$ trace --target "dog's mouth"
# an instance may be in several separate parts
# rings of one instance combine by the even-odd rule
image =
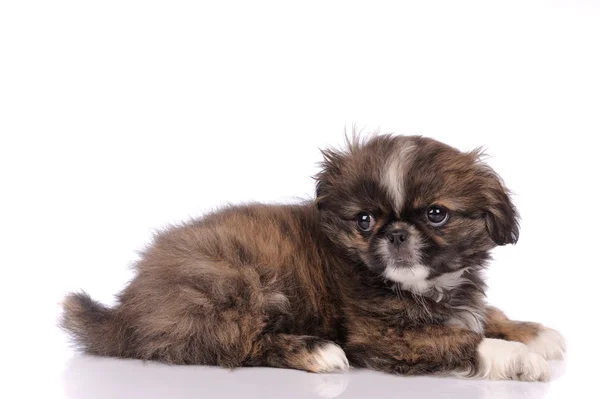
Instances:
[[[410,251],[404,248],[395,249],[389,250],[389,256],[394,259],[393,265],[399,267],[409,267],[414,264],[417,257]]]
[[[396,268],[409,268],[420,262],[419,261],[420,256],[412,249],[406,246],[398,247],[393,247],[382,241],[377,251],[379,255],[384,261],[387,267]]]

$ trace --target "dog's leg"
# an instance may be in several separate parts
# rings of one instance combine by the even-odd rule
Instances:
[[[494,338],[524,343],[532,350],[549,360],[562,359],[564,356],[566,348],[565,341],[561,334],[554,330],[537,323],[516,321],[508,319],[504,313],[495,307],[488,308],[485,330],[485,337]]]
[[[255,342],[251,353],[243,365],[250,366],[265,366],[283,368],[290,368],[320,373],[348,371],[349,363],[343,350],[336,344],[331,341],[312,336],[281,334],[265,334]]]
[[[529,381],[547,381],[550,376],[549,366],[545,359],[522,343],[484,337],[480,334],[460,328],[443,326],[428,326],[405,330],[394,328],[374,328],[370,322],[369,334],[351,335],[348,343],[344,348],[351,364],[392,373],[405,374],[439,374],[475,378],[498,379],[509,379]]]

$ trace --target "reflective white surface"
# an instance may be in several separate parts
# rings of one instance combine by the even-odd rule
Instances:
[[[544,398],[551,388],[551,384],[537,383],[478,381],[450,378],[393,376],[367,370],[355,370],[342,374],[314,374],[293,370],[265,368],[245,368],[230,370],[204,366],[169,366],[150,362],[144,363],[139,361],[76,356],[69,360],[62,376],[65,397],[69,399],[98,399],[102,398],[125,399],[136,397],[148,399],[172,397],[177,398],[217,397],[224,398],[344,398],[366,398],[374,396],[388,396],[409,397],[414,399],[437,398]]]

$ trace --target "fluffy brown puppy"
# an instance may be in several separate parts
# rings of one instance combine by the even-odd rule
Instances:
[[[250,366],[286,367],[316,372],[346,370],[350,365],[403,374],[444,374],[497,379],[546,380],[550,377],[547,360],[562,357],[565,343],[559,334],[538,324],[509,321],[499,310],[486,306],[482,273],[493,247],[518,241],[518,215],[500,178],[481,161],[479,152],[464,153],[434,140],[422,137],[380,135],[363,142],[354,139],[345,150],[325,150],[322,170],[317,176],[316,200],[294,205],[249,205],[225,208],[195,221],[159,233],[137,264],[137,275],[119,296],[116,308],[106,308],[83,293],[74,293],[65,298],[62,325],[82,349],[90,354],[155,360],[178,364],[207,364],[227,367]]]

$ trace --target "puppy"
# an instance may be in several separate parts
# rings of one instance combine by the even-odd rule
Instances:
[[[401,374],[439,374],[478,378],[544,381],[550,377],[547,360],[561,358],[566,348],[560,334],[539,324],[509,320],[502,312],[486,304],[482,274],[494,246],[517,242],[519,231],[517,212],[499,176],[481,161],[479,151],[464,153],[432,139],[415,136],[378,135],[366,141],[352,140],[344,150],[325,150],[322,169],[316,177],[316,199],[301,204],[283,205],[254,204],[227,208],[158,234],[137,263],[137,274],[120,295],[116,307],[107,309],[84,293],[72,293],[65,299],[62,325],[81,349],[90,354],[160,361],[175,364],[203,364],[227,367],[268,366],[319,372],[346,371],[350,365]]]

